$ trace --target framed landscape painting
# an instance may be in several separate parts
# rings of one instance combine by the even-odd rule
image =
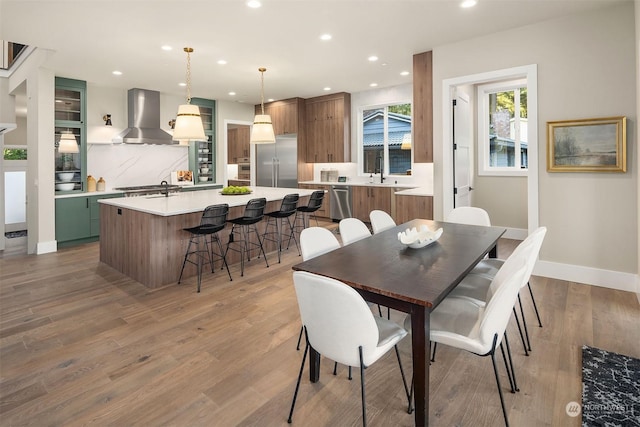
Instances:
[[[547,122],[548,143],[547,150],[547,171],[552,172],[626,172],[626,116],[605,118]]]

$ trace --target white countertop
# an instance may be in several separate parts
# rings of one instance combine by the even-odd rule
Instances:
[[[365,186],[372,187],[370,186],[378,187],[399,188],[403,188],[410,189],[418,186],[413,184],[399,183],[398,184],[386,182],[383,184],[379,183],[357,182],[353,181],[341,182],[305,181],[303,182],[299,182],[299,184],[325,185],[329,186],[333,185],[348,186]]]
[[[425,187],[416,187],[418,188],[413,188],[405,190],[397,191],[394,193],[395,195],[408,196],[433,196],[433,191],[431,188]]]
[[[203,211],[208,205],[227,203],[230,207],[243,206],[251,199],[265,197],[267,201],[282,200],[286,194],[296,193],[302,196],[310,196],[314,190],[287,188],[255,187],[249,187],[253,192],[246,195],[220,195],[220,189],[183,192],[170,194],[168,198],[163,195],[104,199],[97,201],[100,203],[134,210],[160,216],[171,216]]]
[[[123,191],[113,190],[106,190],[108,191],[104,191],[82,192],[74,193],[55,195],[55,199],[62,198],[85,197],[88,196],[98,196],[108,194],[121,194],[125,193]]]

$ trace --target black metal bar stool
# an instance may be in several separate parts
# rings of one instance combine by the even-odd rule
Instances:
[[[291,218],[296,212],[297,205],[299,198],[299,194],[295,193],[286,195],[283,199],[280,210],[267,213],[266,212],[267,220],[263,237],[263,242],[267,240],[275,242],[278,244],[278,262],[281,263],[282,241],[282,229],[283,225],[288,225],[289,229],[289,240],[292,236],[300,255],[300,249],[296,238],[295,238],[293,226]],[[274,226],[276,230],[272,230]]]
[[[261,221],[264,215],[264,210],[266,206],[266,198],[250,199],[245,208],[244,213],[242,217],[231,219],[227,221],[233,224],[229,237],[225,254],[230,250],[240,252],[241,260],[241,276],[243,276],[244,268],[244,257],[247,256],[247,261],[250,261],[250,253],[251,247],[259,247],[265,259],[266,266],[269,267],[266,255],[256,224]],[[252,242],[249,235],[254,232],[258,243]],[[237,247],[231,247],[235,243]]]
[[[197,266],[197,292],[200,292],[201,285],[202,267],[203,263],[206,262],[210,263],[212,274],[214,271],[214,257],[221,259],[231,281],[232,279],[226,259],[226,251],[223,253],[221,241],[217,233],[226,227],[226,221],[229,209],[228,204],[220,204],[206,207],[201,218],[200,225],[183,229],[191,233],[191,235],[185,255],[178,283],[180,284],[185,266],[187,262],[191,263]],[[214,240],[217,243],[219,252],[214,252],[213,245]],[[195,255],[196,260],[189,259],[191,255]],[[192,251],[192,245],[196,248]],[[209,242],[206,240],[209,235]]]
[[[322,205],[325,194],[324,190],[317,190],[312,193],[306,206],[298,206],[296,209],[295,215],[293,223],[293,228],[287,244],[287,250],[292,238],[295,240],[295,233],[300,234],[302,230],[309,226],[310,217],[313,216],[316,221],[316,226],[318,226],[318,221],[315,213]]]

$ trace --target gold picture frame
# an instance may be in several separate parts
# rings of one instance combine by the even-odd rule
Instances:
[[[626,116],[547,122],[547,171],[552,172],[626,172]]]

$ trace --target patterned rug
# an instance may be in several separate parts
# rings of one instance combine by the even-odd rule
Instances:
[[[640,360],[630,357],[583,345],[582,352],[582,375],[583,381],[582,404],[582,427],[608,426],[640,427]]]
[[[9,232],[5,232],[5,237],[7,238],[11,238],[26,237],[27,235],[27,230],[21,230],[19,231]]]

